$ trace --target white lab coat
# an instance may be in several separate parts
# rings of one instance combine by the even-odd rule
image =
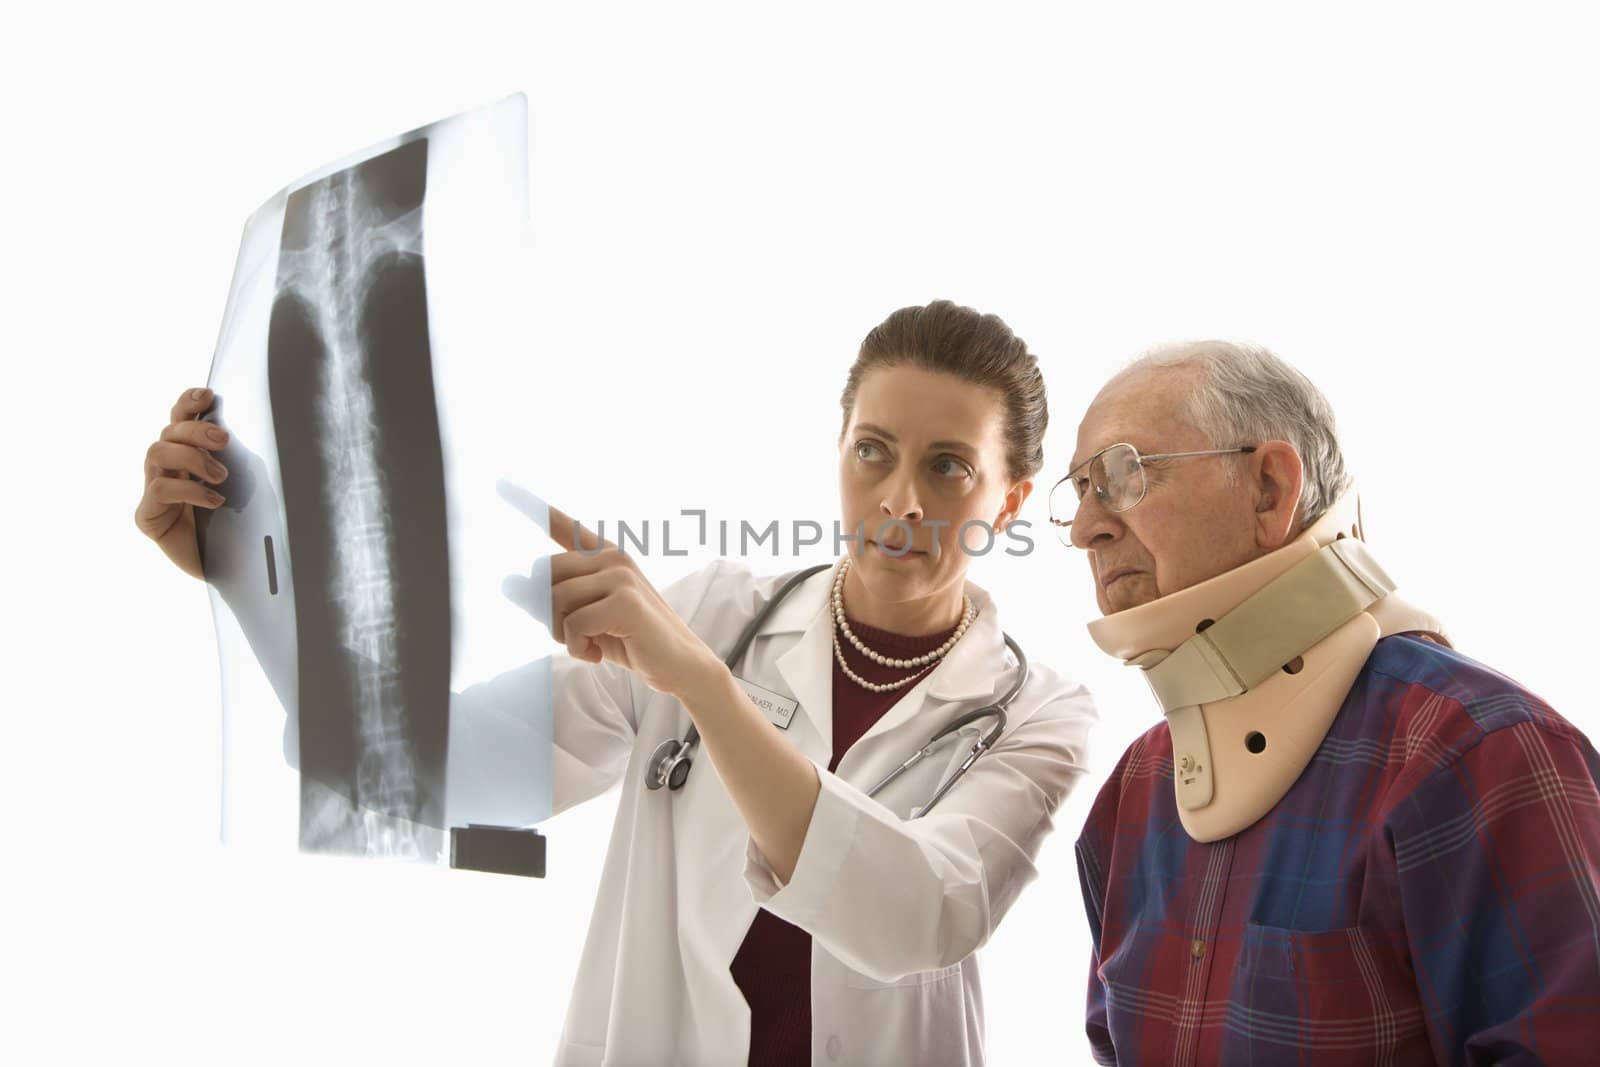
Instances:
[[[825,770],[832,756],[830,570],[799,584],[767,620],[734,673],[800,702],[785,735],[820,769],[821,791],[793,876],[782,885],[760,855],[703,745],[682,791],[647,791],[643,777],[655,748],[689,729],[689,716],[678,700],[652,690],[624,669],[558,657],[554,666],[554,807],[557,812],[622,782],[620,803],[557,1058],[559,1065],[747,1064],[750,1012],[728,969],[760,906],[812,934],[811,1002],[813,1064],[980,1064],[983,1060],[982,996],[975,954],[1036,872],[1032,862],[1060,802],[1084,772],[1086,736],[1095,711],[1087,691],[1038,662],[1008,712],[1007,732],[927,816],[908,820],[969,747],[966,737],[911,770],[872,799],[864,792],[955,716],[1002,696],[1016,675],[988,594],[968,583],[978,619],[935,669],[908,690],[842,758],[836,775]],[[756,577],[741,565],[720,560],[662,590],[664,598],[713,649],[726,653],[787,575]],[[474,703],[508,700],[504,676],[460,694],[456,713],[472,716]]]

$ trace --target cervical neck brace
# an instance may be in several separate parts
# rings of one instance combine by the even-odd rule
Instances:
[[[1448,645],[1438,620],[1393,596],[1394,584],[1366,551],[1353,490],[1312,526],[1286,546],[1207,581],[1090,623],[1090,636],[1102,650],[1143,669],[1170,725],[1174,762],[1174,787],[1181,821],[1192,839],[1208,843],[1241,832],[1273,808],[1308,765],[1379,637],[1419,630]]]

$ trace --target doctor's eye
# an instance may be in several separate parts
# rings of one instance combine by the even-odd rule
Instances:
[[[875,463],[884,461],[888,459],[887,452],[874,441],[864,440],[855,444],[855,451],[856,457],[864,462]]]
[[[958,458],[951,456],[942,456],[933,463],[933,470],[942,476],[953,479],[961,479],[973,476],[971,468]]]

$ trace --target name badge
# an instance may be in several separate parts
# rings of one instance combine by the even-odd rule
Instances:
[[[750,699],[777,728],[787,730],[798,707],[798,700],[786,697],[734,675],[735,681],[742,687]]]

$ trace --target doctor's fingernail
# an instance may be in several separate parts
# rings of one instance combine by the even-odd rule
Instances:
[[[213,427],[207,430],[207,438],[216,444],[221,445],[226,444],[228,439],[226,432],[219,428]]]
[[[197,388],[190,391],[193,400],[200,400],[204,399],[207,393],[207,389],[203,388]]]

